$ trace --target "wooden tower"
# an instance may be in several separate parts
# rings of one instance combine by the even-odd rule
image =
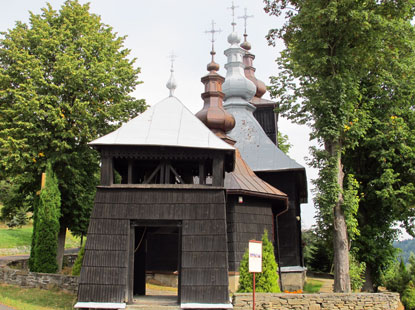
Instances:
[[[88,303],[131,303],[134,295],[145,294],[145,273],[150,269],[178,272],[179,282],[178,303],[187,308],[210,305],[214,307],[229,308],[228,279],[228,251],[227,242],[224,175],[234,169],[235,148],[220,139],[207,128],[173,95],[175,83],[172,77],[167,85],[171,95],[115,131],[89,144],[101,152],[101,183],[98,187],[89,226],[84,261],[81,271],[78,297],[79,305],[87,309]]]

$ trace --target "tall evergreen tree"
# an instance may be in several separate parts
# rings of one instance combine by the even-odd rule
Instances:
[[[39,14],[30,13],[30,19],[28,24],[17,22],[15,27],[0,35],[0,174],[5,178],[10,179],[17,188],[13,193],[17,197],[12,201],[22,201],[28,197],[33,201],[37,190],[41,173],[45,170],[47,157],[54,163],[54,170],[58,178],[62,200],[60,224],[59,262],[62,261],[65,236],[67,227],[75,234],[86,233],[89,217],[98,180],[99,163],[98,154],[87,145],[88,142],[113,130],[123,122],[137,115],[145,109],[144,100],[137,100],[129,95],[140,82],[138,80],[139,68],[134,68],[135,59],[129,59],[130,51],[123,46],[125,38],[117,36],[110,26],[103,24],[100,17],[89,12],[89,4],[82,5],[76,0],[67,0],[58,12],[49,5]]]
[[[281,100],[281,112],[298,123],[307,124],[312,128],[312,137],[319,142],[321,149],[314,149],[314,166],[320,169],[316,183],[318,191],[315,202],[319,209],[320,225],[327,231],[333,231],[335,284],[333,289],[337,292],[350,292],[349,263],[349,250],[351,238],[358,236],[356,215],[358,203],[357,182],[352,172],[345,180],[345,151],[354,149],[370,130],[374,118],[371,113],[375,107],[376,97],[368,97],[367,93],[374,87],[385,87],[382,78],[388,79],[386,65],[398,52],[397,46],[405,46],[408,50],[412,50],[412,43],[407,41],[413,30],[410,23],[414,15],[414,0],[380,1],[371,0],[367,1],[341,0],[332,1],[318,0],[263,0],[266,4],[265,10],[272,15],[279,15],[285,11],[287,22],[282,29],[272,29],[268,36],[270,44],[275,44],[275,38],[282,38],[286,46],[279,59],[282,72],[279,76],[272,79],[272,94]],[[372,77],[376,84],[364,84],[374,71],[382,73],[379,77]],[[391,105],[395,100],[391,91],[389,99]]]
[[[35,225],[36,229],[33,234],[34,241],[33,259],[33,271],[47,273],[54,273],[58,270],[57,257],[57,246],[59,227],[61,196],[59,191],[57,179],[53,171],[50,163],[48,161],[46,172],[46,178],[44,187],[40,190],[39,202],[37,208],[36,224]]]

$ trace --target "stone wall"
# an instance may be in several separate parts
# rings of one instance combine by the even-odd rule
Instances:
[[[302,294],[284,294],[256,293],[255,310],[323,310],[327,309],[338,310],[347,310],[351,309],[356,310],[396,310],[399,306],[399,293],[394,293],[387,292],[383,293],[354,293],[350,294],[338,293]],[[234,310],[248,310],[252,309],[252,293],[236,293],[233,297]]]
[[[58,274],[36,273],[25,270],[14,269],[4,266],[0,268],[0,283],[15,285],[23,287],[34,287],[46,289],[56,287],[67,291],[76,293],[78,289],[78,276],[69,276]]]

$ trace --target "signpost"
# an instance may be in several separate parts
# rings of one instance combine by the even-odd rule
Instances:
[[[255,273],[261,273],[262,271],[262,241],[250,240],[249,243],[249,272],[253,273],[253,310],[255,310]]]

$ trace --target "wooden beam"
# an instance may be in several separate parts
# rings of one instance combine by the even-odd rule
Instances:
[[[101,185],[109,186],[113,185],[113,158],[109,157],[104,157],[102,158],[101,169]]]
[[[219,154],[214,157],[213,161],[212,174],[212,179],[213,177],[212,184],[214,186],[223,186],[224,184],[224,156]]]
[[[130,160],[128,160],[128,184],[132,184],[132,171],[133,162],[130,158]]]
[[[128,252],[127,250],[128,256],[128,272],[127,285],[128,303],[133,303],[133,298],[134,276],[134,262],[135,234],[135,227],[130,225]]]
[[[199,164],[199,184],[203,185],[206,184],[206,178],[205,167],[205,163],[204,161],[200,161]]]

